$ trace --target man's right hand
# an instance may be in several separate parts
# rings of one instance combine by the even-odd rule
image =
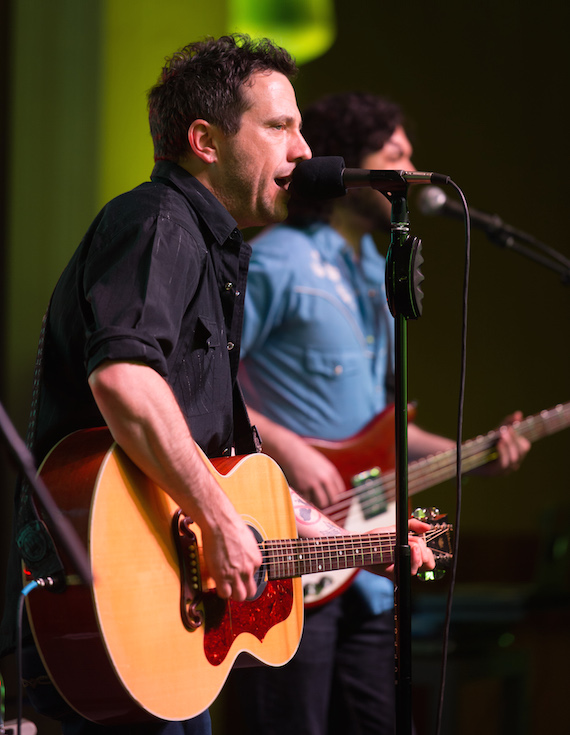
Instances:
[[[333,505],[342,495],[346,490],[344,482],[338,470],[330,460],[299,437],[295,437],[294,443],[285,454],[281,465],[290,485],[303,497],[317,507],[322,509]]]
[[[213,528],[201,527],[205,565],[208,573],[215,583],[218,596],[225,599],[229,598],[239,601],[254,597],[257,591],[257,585],[254,578],[255,573],[262,563],[262,556],[256,540],[251,531],[227,499],[227,503],[222,500],[218,503],[217,516],[218,524]]]
[[[251,422],[257,426],[263,443],[263,450],[278,463],[286,476],[290,486],[303,498],[319,508],[326,508],[335,503],[346,489],[342,477],[332,462],[317,450],[309,445],[304,439],[290,430],[271,420],[258,411],[248,406]]]

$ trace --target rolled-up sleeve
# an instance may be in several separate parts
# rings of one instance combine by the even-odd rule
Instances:
[[[113,228],[113,237],[109,239],[104,226],[94,239],[78,282],[83,287],[84,321],[86,330],[85,359],[88,375],[106,359],[143,362],[167,379],[169,358],[178,345],[184,313],[195,292],[199,278],[201,254],[193,236],[183,227],[166,217],[158,216],[149,218],[121,229]]]

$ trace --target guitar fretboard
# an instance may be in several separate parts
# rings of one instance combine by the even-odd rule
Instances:
[[[354,568],[379,563],[392,563],[396,539],[395,534],[380,535],[375,533],[348,537],[342,536],[317,539],[304,539],[272,540],[264,543],[265,559],[267,566],[269,579],[281,579],[295,577],[310,573],[331,571],[339,569]]]
[[[450,479],[456,475],[457,451],[452,449],[427,458],[410,463],[409,470],[410,493],[418,492],[440,482]],[[544,437],[570,427],[570,403],[566,403],[527,417],[514,425],[515,431],[521,436],[525,437],[532,443]],[[497,458],[496,444],[500,437],[500,430],[493,430],[486,434],[462,443],[462,472],[468,472],[484,465]]]
[[[396,544],[396,533],[376,534],[368,534],[326,537],[315,539],[297,539],[269,540],[262,543],[261,548],[269,580],[290,578],[313,573],[335,571],[341,569],[359,568],[376,564],[393,564]],[[437,558],[447,558],[451,552],[451,527],[445,524],[435,527],[422,536]]]

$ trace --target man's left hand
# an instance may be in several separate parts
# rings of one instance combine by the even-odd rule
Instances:
[[[498,454],[498,458],[494,461],[486,466],[481,468],[473,473],[480,475],[505,475],[519,468],[528,452],[531,446],[530,442],[523,436],[519,435],[515,430],[516,424],[522,420],[523,416],[522,411],[517,411],[506,417],[499,428],[500,436],[496,446]]]

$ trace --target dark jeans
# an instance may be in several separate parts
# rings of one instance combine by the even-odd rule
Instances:
[[[80,716],[62,699],[57,690],[48,680],[45,669],[35,647],[31,644],[24,647],[23,652],[22,674],[24,681],[34,682],[35,686],[26,686],[26,694],[30,703],[40,714],[61,721],[63,735],[143,735],[211,735],[211,720],[207,711],[193,719],[179,722],[159,721],[141,724],[107,726],[96,724]],[[86,662],[86,668],[90,663]]]
[[[253,735],[395,735],[395,659],[393,610],[374,617],[363,614],[361,602],[351,589],[328,604],[306,613],[303,637],[299,650],[291,662],[280,668],[260,667],[233,670],[230,680],[230,699],[242,709],[241,715],[245,722],[244,732]]]

